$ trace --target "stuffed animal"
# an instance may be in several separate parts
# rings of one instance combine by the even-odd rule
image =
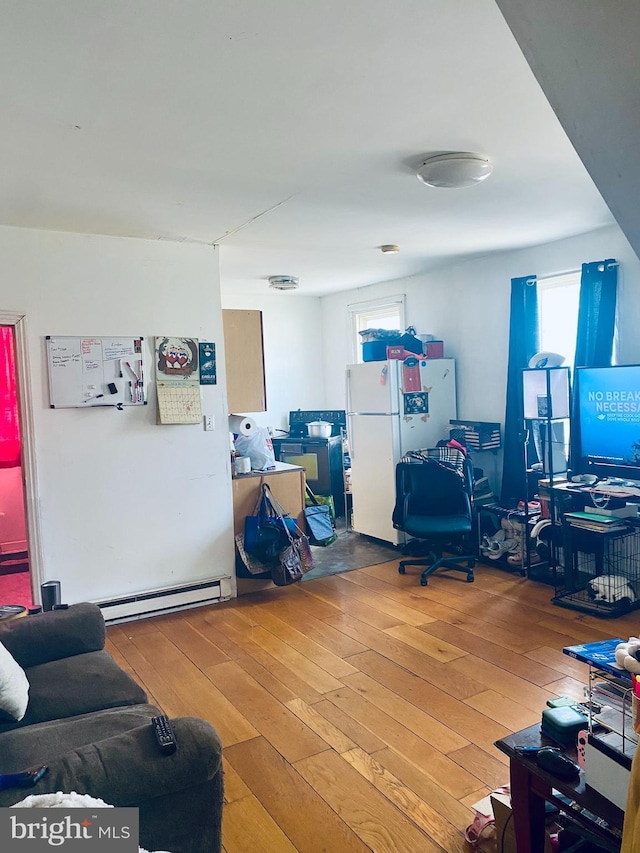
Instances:
[[[615,654],[616,666],[633,673],[640,674],[640,660],[638,660],[637,655],[640,650],[640,639],[631,636],[628,642],[616,645]]]
[[[621,575],[602,575],[591,579],[588,586],[587,592],[589,597],[596,602],[601,602],[611,604],[619,602],[626,599],[630,602],[634,602],[638,599],[636,593],[626,577]]]

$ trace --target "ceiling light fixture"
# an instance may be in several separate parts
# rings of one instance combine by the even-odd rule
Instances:
[[[380,246],[381,252],[386,254],[389,253],[397,253],[400,251],[400,247],[395,244],[385,244]]]
[[[468,152],[451,152],[430,157],[423,161],[417,172],[417,178],[426,185],[439,188],[459,188],[472,186],[488,178],[493,171],[493,167],[487,158],[479,154]]]
[[[299,285],[299,281],[298,277],[281,275],[282,276],[273,276],[269,277],[269,286],[274,289],[284,291],[297,289]]]

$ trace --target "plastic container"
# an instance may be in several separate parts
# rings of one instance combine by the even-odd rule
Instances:
[[[362,343],[362,354],[364,362],[383,361],[387,359],[387,346],[392,345],[386,340],[376,340]]]

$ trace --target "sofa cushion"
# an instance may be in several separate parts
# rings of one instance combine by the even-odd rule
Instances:
[[[8,620],[0,623],[0,640],[24,669],[57,659],[99,650],[105,646],[105,623],[100,608],[90,603],[72,604],[68,609],[45,612],[25,618]]]
[[[160,713],[156,706],[141,704],[124,708],[113,708],[68,718],[48,721],[0,734],[0,772],[6,773],[19,772],[32,766],[50,763],[53,759],[77,748],[121,734],[140,726],[150,725],[151,718]]]
[[[16,722],[23,718],[27,708],[29,689],[29,683],[24,671],[0,641],[0,719],[8,719]]]
[[[30,685],[30,699],[26,714],[19,723],[0,722],[0,732],[7,731],[45,721],[75,716],[103,709],[146,703],[147,696],[141,687],[123,670],[106,651],[96,651],[31,667],[25,671]]]

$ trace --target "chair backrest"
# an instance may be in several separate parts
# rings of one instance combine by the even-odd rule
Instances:
[[[465,481],[465,486],[469,495],[473,495],[474,481],[474,471],[472,462],[469,456],[458,449],[444,444],[432,448],[410,451],[403,456],[401,462],[424,461],[428,458],[433,458],[441,462],[448,463],[450,467],[455,468]]]
[[[406,515],[420,515],[437,517],[456,516],[464,516],[471,519],[471,505],[467,482],[454,467],[433,458],[426,458],[421,462],[400,462],[396,467],[396,503],[393,514],[393,525],[402,530]]]

